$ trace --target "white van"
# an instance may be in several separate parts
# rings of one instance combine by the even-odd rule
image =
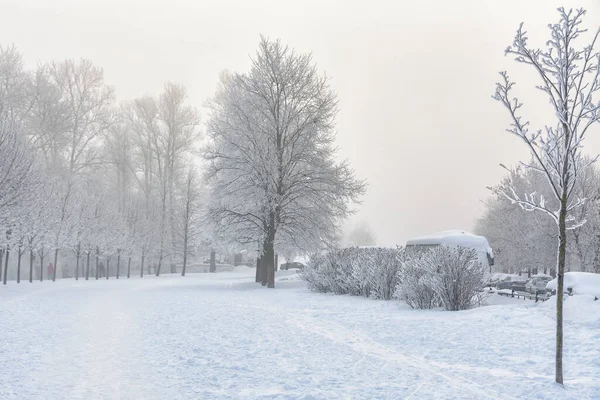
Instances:
[[[450,230],[413,238],[407,241],[406,246],[406,251],[423,251],[439,245],[444,245],[454,247],[460,246],[467,248],[471,248],[475,250],[479,260],[485,268],[491,272],[491,268],[494,264],[494,254],[486,238],[482,236],[478,236],[465,231],[457,230]]]

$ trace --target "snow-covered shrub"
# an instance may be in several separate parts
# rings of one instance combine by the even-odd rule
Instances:
[[[371,290],[371,297],[380,299],[389,300],[393,298],[398,282],[398,278],[401,264],[405,257],[405,253],[403,248],[392,249],[378,248],[373,250],[370,274],[369,275]]]
[[[461,247],[438,246],[421,256],[418,260],[418,264],[424,273],[420,282],[435,292],[440,303],[446,310],[453,311],[469,309],[477,305],[479,291],[483,285],[484,273],[484,268],[478,260],[476,252],[472,249]]]
[[[311,258],[302,274],[311,289],[321,292],[332,292],[338,294],[344,294],[385,299],[391,299],[397,280],[397,273],[400,263],[400,250],[380,248],[345,248],[331,251],[325,254]]]
[[[405,301],[410,307],[418,309],[430,309],[440,305],[439,298],[435,291],[431,287],[427,278],[427,271],[421,265],[421,257],[415,253],[410,255],[405,256],[401,267],[397,276],[397,283],[394,294],[394,298]]]
[[[329,253],[322,255],[316,255],[310,258],[307,264],[301,273],[302,277],[307,281],[310,289],[320,292],[330,292],[339,293],[340,289],[339,280],[335,278],[340,274],[338,273],[339,266],[335,259]]]

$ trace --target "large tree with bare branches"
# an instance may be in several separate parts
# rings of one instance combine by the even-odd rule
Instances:
[[[210,105],[212,112],[206,129],[212,144],[206,149],[205,157],[208,162],[207,176],[212,192],[209,208],[209,215],[236,240],[251,243],[261,242],[264,271],[260,281],[274,288],[274,247],[313,250],[334,240],[338,231],[339,221],[350,213],[349,202],[358,200],[365,188],[364,182],[357,180],[347,162],[336,162],[334,125],[337,112],[337,97],[330,87],[328,78],[319,74],[310,54],[298,54],[280,42],[262,38],[249,73],[224,74],[221,87]]]

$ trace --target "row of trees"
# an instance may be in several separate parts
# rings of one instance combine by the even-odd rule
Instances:
[[[299,54],[278,42],[262,38],[249,73],[223,73],[218,91],[208,104],[210,112],[206,125],[206,140],[201,142],[199,111],[188,103],[185,87],[172,83],[165,84],[163,92],[156,97],[145,96],[117,105],[113,88],[104,82],[103,71],[88,60],[52,62],[28,71],[15,47],[0,47],[0,233],[0,246],[5,253],[4,282],[10,254],[17,253],[19,281],[22,254],[29,255],[31,281],[34,260],[39,259],[41,280],[45,263],[52,261],[56,267],[71,253],[77,279],[85,263],[85,278],[101,257],[106,263],[127,261],[128,273],[134,257],[143,277],[145,267],[153,266],[157,276],[167,267],[173,273],[179,264],[184,275],[190,251],[228,246],[261,250],[260,281],[273,288],[275,249],[287,255],[316,251],[336,241],[340,221],[351,213],[350,204],[364,192],[365,183],[356,179],[347,162],[336,161],[334,125],[338,102],[325,76],[320,75],[309,54]],[[54,280],[59,267],[50,278]]]
[[[503,194],[497,193],[486,201],[483,215],[476,222],[476,232],[487,238],[494,250],[497,265],[504,273],[545,273],[556,277],[557,243],[555,222],[542,213],[533,213],[519,207],[515,207]],[[595,166],[582,171],[575,190],[576,195],[587,200],[573,212],[573,217],[578,221],[586,221],[567,231],[567,269],[600,273],[600,172]],[[497,191],[514,187],[517,193],[535,193],[545,197],[549,207],[557,208],[558,202],[549,192],[547,183],[543,176],[530,169],[521,167],[511,171],[497,187]]]
[[[86,279],[89,269],[89,260],[102,257],[108,265],[113,257],[120,267],[121,259],[136,256],[142,265],[154,261],[157,276],[165,263],[172,267],[188,254],[188,249],[199,244],[200,229],[199,225],[201,180],[194,158],[198,151],[200,132],[198,110],[186,103],[186,88],[169,82],[158,97],[147,96],[119,104],[115,102],[114,89],[104,82],[103,71],[88,60],[55,62],[41,65],[32,71],[24,67],[21,55],[15,47],[0,47],[0,172],[0,245],[5,253],[4,280],[6,284],[9,254],[15,253],[19,260],[17,279],[20,280],[21,255],[28,254],[31,266],[36,258],[40,261],[40,280],[44,273],[44,264],[52,261],[56,267],[69,252],[76,261],[75,274],[79,278],[81,257],[86,258]],[[59,268],[55,268],[51,279],[55,279]]]

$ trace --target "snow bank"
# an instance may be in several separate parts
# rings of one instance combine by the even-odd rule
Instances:
[[[565,291],[572,289],[574,295],[587,295],[598,296],[600,299],[600,274],[581,272],[567,272],[565,275]],[[557,284],[557,280],[556,278],[547,283],[546,288],[550,290],[556,290]]]
[[[563,313],[565,321],[578,323],[591,324],[594,328],[600,329],[600,301],[596,301],[594,295],[580,295],[576,296],[565,296]],[[541,304],[540,308],[545,311],[546,315],[554,319],[556,314],[556,299],[555,297]]]

